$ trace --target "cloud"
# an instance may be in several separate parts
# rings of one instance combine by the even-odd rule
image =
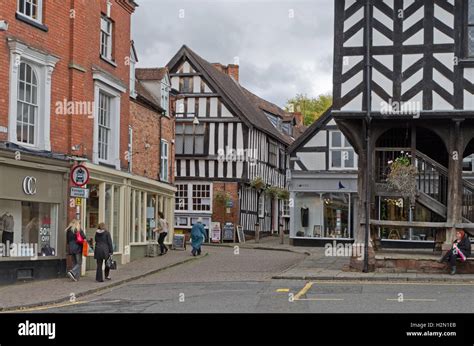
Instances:
[[[235,57],[239,58],[241,84],[258,95],[281,106],[290,98],[299,93],[315,96],[332,91],[333,9],[333,0],[256,0],[139,0],[139,6],[132,19],[133,36],[139,56],[139,67],[163,66],[170,60],[182,45],[186,44],[206,60],[224,64],[233,63]]]

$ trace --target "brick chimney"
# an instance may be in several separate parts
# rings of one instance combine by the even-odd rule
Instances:
[[[236,82],[239,82],[239,65],[233,64],[229,64],[227,67],[227,74],[233,78]]]
[[[303,116],[301,112],[294,112],[293,114],[295,118],[296,122],[296,126],[300,126],[304,124],[304,121]]]
[[[239,82],[239,65],[234,64],[230,64],[226,66],[219,63],[212,63],[212,65],[220,71],[232,77],[235,81]]]

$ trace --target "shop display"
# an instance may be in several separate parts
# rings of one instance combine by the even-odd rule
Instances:
[[[2,243],[6,245],[8,241],[11,244],[14,240],[14,219],[12,215],[7,210],[0,218],[0,231],[2,231]]]
[[[309,209],[308,207],[304,205],[301,209],[301,221],[302,227],[308,227],[309,221]]]

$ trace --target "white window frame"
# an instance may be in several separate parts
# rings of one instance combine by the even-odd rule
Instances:
[[[264,218],[265,216],[265,197],[265,193],[262,192],[259,197],[258,204],[259,204],[258,208],[259,210],[258,217],[260,218]]]
[[[29,48],[28,46],[13,39],[8,39],[8,43],[10,51],[10,73],[9,96],[9,123],[8,140],[13,143],[32,149],[50,151],[51,149],[50,135],[51,107],[51,84],[52,74],[56,64],[60,60],[57,57],[39,52],[38,50]],[[38,106],[37,123],[38,127],[37,132],[37,142],[33,145],[23,143],[17,141],[17,132],[16,128],[18,107],[17,108],[18,95],[19,69],[21,62],[27,63],[35,70],[38,84],[37,99]]]
[[[94,145],[93,156],[93,163],[97,164],[102,163],[109,165],[115,166],[116,169],[120,170],[120,113],[121,95],[126,92],[126,87],[118,84],[114,81],[108,78],[105,74],[100,71],[96,71],[93,73],[94,85],[94,126],[93,141]],[[99,159],[98,134],[99,102],[99,94],[101,92],[111,97],[111,117],[110,121],[111,133],[111,143],[109,147],[108,160]]]
[[[168,182],[169,180],[169,144],[167,140],[161,139],[160,156],[160,179],[163,181]]]
[[[133,48],[131,48],[130,59],[130,83],[129,87],[130,91],[130,97],[135,98],[136,98],[137,94],[135,87],[136,76],[135,72],[136,60],[135,55],[133,51]]]
[[[349,143],[349,146],[345,146],[346,138],[342,132],[337,130],[329,131],[329,149],[328,147],[329,155],[329,165],[328,170],[350,170],[357,169],[358,165],[358,158],[353,147]],[[345,163],[346,161],[343,157],[343,151],[352,151],[354,155],[354,165],[346,167]],[[332,167],[332,156],[334,151],[341,151],[341,167]],[[341,136],[341,147],[334,147],[332,144],[332,138],[334,133],[339,133]]]
[[[213,210],[213,184],[206,182],[180,182],[175,185],[186,185],[187,189],[187,209],[176,209],[176,203],[175,206],[175,213],[182,213],[184,212],[192,214],[212,214]],[[205,185],[209,186],[210,195],[209,200],[209,210],[194,210],[193,201],[193,185]]]
[[[20,3],[24,3],[24,7],[26,10],[26,3],[30,3],[34,0],[18,0],[17,3],[17,13],[18,15],[40,24],[42,24],[42,20],[43,18],[42,14],[43,6],[43,0],[37,0],[37,18],[33,18],[32,16],[28,15],[27,14],[20,11]]]
[[[169,79],[166,75],[165,78],[162,79],[161,84],[161,106],[165,111],[165,116],[169,117],[169,94],[171,86]]]
[[[101,15],[100,24],[100,53],[101,57],[109,61],[113,61],[113,24],[114,24],[110,19],[103,15]],[[108,32],[102,29],[103,22],[107,23],[109,26],[109,30]],[[105,43],[102,42],[103,37],[105,34],[107,38]],[[105,47],[106,53],[104,56],[103,52],[103,48],[105,44]]]
[[[282,200],[281,203],[281,216],[285,218],[289,218],[290,216],[290,200]]]

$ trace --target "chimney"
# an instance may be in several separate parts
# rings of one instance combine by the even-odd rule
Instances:
[[[233,78],[236,82],[239,82],[239,65],[233,64],[229,64],[227,67],[227,74]]]
[[[296,126],[300,126],[303,125],[304,121],[303,120],[303,116],[301,112],[294,112],[293,115],[295,116],[296,122]]]
[[[230,76],[237,82],[239,82],[239,65],[234,64],[230,64],[227,66],[225,66],[219,63],[212,63],[213,66],[220,71]]]

